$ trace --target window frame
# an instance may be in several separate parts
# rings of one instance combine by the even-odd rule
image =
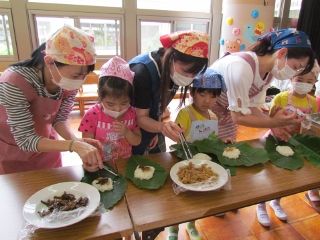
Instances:
[[[207,18],[202,17],[202,18],[196,17],[198,18],[192,17],[184,17],[170,16],[170,20],[169,21],[167,16],[159,16],[141,15],[137,15],[137,46],[138,54],[142,53],[141,52],[141,23],[142,21],[151,22],[170,23],[170,31],[171,33],[175,32],[177,22],[189,22],[187,23],[193,22],[206,23],[207,25],[207,32],[209,36],[211,33],[211,21],[212,23],[211,17]],[[210,47],[209,50],[208,54],[210,57]]]
[[[11,9],[0,8],[0,14],[5,14],[8,16],[9,30],[10,35],[11,39],[13,55],[12,56],[8,56],[0,55],[0,61],[17,61],[18,59],[17,47],[16,42],[16,38],[15,38],[13,22],[12,16]]]
[[[124,19],[123,14],[104,14],[76,12],[61,11],[57,12],[58,11],[38,10],[29,10],[28,12],[30,24],[30,28],[32,41],[32,45],[34,49],[39,46],[37,32],[37,26],[36,17],[62,17],[62,16],[74,19],[74,26],[80,27],[80,19],[91,19],[112,20],[119,20],[120,46],[120,54],[119,56],[123,57],[125,52],[124,47]],[[97,61],[105,62],[106,60],[111,58],[116,55],[97,55]]]

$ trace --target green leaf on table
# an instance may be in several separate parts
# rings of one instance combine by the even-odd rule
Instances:
[[[320,138],[315,136],[298,134],[293,136],[289,139],[289,143],[291,143],[295,146],[296,150],[312,164],[318,167],[320,167]]]
[[[185,155],[184,151],[181,144],[174,144],[169,146],[170,150],[172,150],[176,157],[177,157],[183,160],[185,160],[188,158]],[[187,143],[190,149],[192,154],[194,155],[198,153],[199,153],[195,146],[194,147],[191,143]]]
[[[85,171],[83,177],[80,182],[84,182],[92,185],[92,182],[96,179],[100,177],[107,177],[112,179],[113,183],[113,189],[110,191],[100,192],[99,190],[100,196],[100,200],[103,204],[106,209],[110,209],[114,206],[121,200],[125,193],[127,187],[127,183],[126,179],[122,176],[121,175],[115,176],[103,169],[101,169],[95,172],[91,172]],[[114,170],[110,166],[106,166],[111,170],[114,172]]]
[[[276,141],[272,135],[269,135],[266,140],[265,148],[268,153],[271,163],[278,167],[290,170],[295,170],[300,168],[303,167],[304,163],[303,158],[300,153],[296,148],[289,143],[284,142],[280,141],[281,142],[276,142]],[[283,146],[287,146],[291,147],[294,151],[294,155],[290,156],[287,157],[282,155],[276,151],[276,147],[280,145]]]
[[[139,188],[146,189],[157,189],[164,185],[165,182],[168,175],[168,174],[164,168],[160,165],[159,164],[152,161],[143,156],[137,155],[132,155],[128,161],[126,166],[126,170],[125,174],[127,178],[131,180],[133,184]],[[148,180],[142,180],[134,177],[134,173],[138,165],[143,166],[151,166],[155,168],[155,170],[154,174],[152,178]]]
[[[231,144],[226,144],[222,145],[217,154],[219,160],[222,164],[230,166],[252,166],[257,164],[261,164],[265,163],[269,161],[269,157],[268,154],[265,149],[261,148],[252,147],[251,145],[246,142],[237,142],[239,143]],[[239,149],[240,150],[240,154],[238,158],[236,159],[231,159],[223,156],[223,152],[226,147],[235,147]]]
[[[216,155],[219,161],[219,164],[223,165],[224,167],[229,166],[251,166],[253,165],[267,162],[269,160],[267,152],[262,148],[256,148],[251,146],[245,142],[241,142],[233,144],[227,144],[218,138],[215,134],[211,134],[208,138],[201,140],[195,141],[192,143],[188,143],[193,154],[199,153],[203,153],[212,155],[212,154]],[[230,147],[234,146],[239,149],[241,153],[238,159],[230,159],[222,156],[223,152],[226,147]],[[176,144],[171,148],[175,150],[174,154],[178,157],[184,156],[181,144]],[[235,169],[231,169],[231,173],[235,173]]]

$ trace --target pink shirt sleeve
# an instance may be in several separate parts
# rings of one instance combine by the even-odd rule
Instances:
[[[80,125],[78,129],[80,132],[91,133],[95,134],[97,126],[99,113],[99,106],[100,105],[96,104],[87,111],[81,121]]]

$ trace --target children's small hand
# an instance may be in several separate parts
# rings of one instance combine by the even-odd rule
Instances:
[[[129,130],[125,124],[120,122],[121,121],[114,121],[112,125],[112,129],[116,132],[122,135],[123,136],[127,135],[126,134]]]

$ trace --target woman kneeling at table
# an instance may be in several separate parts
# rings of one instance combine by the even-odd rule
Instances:
[[[39,46],[33,53],[31,59],[13,64],[0,76],[0,174],[48,168],[61,167],[61,151],[75,151],[81,158],[85,167],[95,165],[102,168],[102,160],[100,154],[101,144],[92,139],[77,139],[66,122],[74,103],[75,96],[85,79],[88,73],[94,69],[95,59],[94,39],[81,30],[70,26],[65,26],[60,29],[45,43]],[[65,140],[58,140],[57,135],[58,134]]]

